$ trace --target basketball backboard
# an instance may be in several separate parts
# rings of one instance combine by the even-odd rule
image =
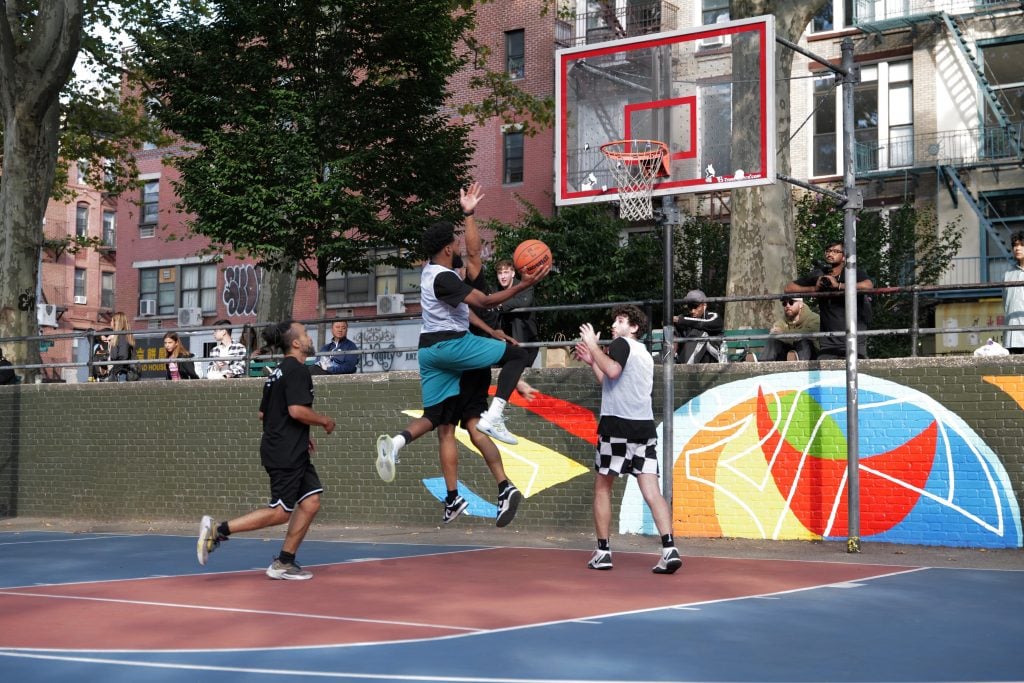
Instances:
[[[617,187],[601,145],[615,140],[644,139],[668,143],[670,175],[657,178],[651,196],[729,189],[775,182],[775,133],[774,16],[765,16],[558,50],[556,58],[556,204],[563,205],[618,200]]]

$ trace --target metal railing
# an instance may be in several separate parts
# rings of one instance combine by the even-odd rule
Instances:
[[[922,337],[964,333],[1024,331],[1024,326],[1009,326],[998,320],[989,324],[951,327],[927,327],[918,324],[923,299],[963,294],[964,298],[976,297],[979,291],[996,292],[1006,288],[1024,286],[1024,282],[974,282],[965,284],[903,287],[885,287],[861,291],[876,297],[910,295],[913,324],[908,327],[863,330],[857,333],[867,338],[890,335],[907,335],[911,341],[911,356],[918,356],[919,341]],[[32,373],[63,368],[85,368],[91,371],[93,365],[122,366],[164,366],[175,361],[164,356],[118,361],[57,361],[34,364],[15,364],[13,370]],[[535,312],[540,314],[563,311],[605,310],[624,304],[633,304],[642,308],[650,320],[655,320],[662,303],[660,299],[605,303],[526,307],[517,309],[520,313]],[[770,338],[786,339],[804,337],[826,338],[843,336],[844,332],[823,332],[811,335],[773,335],[754,330],[728,330],[726,335],[708,337],[707,341],[716,342],[725,340],[729,343],[762,342]],[[22,342],[51,342],[77,339],[87,341],[90,349],[99,333],[94,330],[79,330],[65,333],[20,337],[0,338],[0,348]],[[187,327],[131,331],[137,339],[163,338],[168,331],[191,334],[218,329],[214,327]],[[779,293],[773,294],[707,298],[708,303],[713,306],[745,301],[780,300],[794,295]],[[416,315],[370,316],[346,319],[349,323],[378,322],[392,323],[418,319]],[[251,351],[244,359],[247,371],[252,364],[265,364],[280,361],[281,354],[259,354]],[[355,351],[316,353],[309,357],[316,360],[331,355],[355,355],[369,357],[382,352],[377,348],[363,348]],[[576,340],[548,340],[522,344],[526,347],[551,348],[573,346]],[[226,357],[197,355],[183,360],[194,363],[225,361]],[[417,351],[417,345],[388,347],[388,353],[408,353]],[[329,326],[336,318],[301,320],[307,326],[321,325]],[[644,341],[656,351],[660,341],[649,330]],[[57,378],[40,376],[36,381],[64,381]],[[819,292],[814,297],[838,296],[838,294]],[[674,299],[674,307],[682,302]],[[388,372],[382,369],[368,372]]]
[[[648,2],[631,2],[623,6],[598,11],[577,13],[572,19],[572,35],[568,37],[560,36],[559,44],[567,43],[573,46],[599,43],[622,38],[652,34],[676,29],[678,9],[676,5],[658,0]]]
[[[1024,157],[1015,141],[1020,140],[1024,130],[1024,123],[1019,122],[1007,127],[984,127],[906,136],[894,136],[885,141],[871,142],[856,142],[855,147],[855,167],[858,175],[887,171],[940,166],[944,165],[963,166],[1002,163],[1020,163]]]
[[[1003,9],[1012,10],[1020,8],[1020,3],[1009,0],[887,0],[883,2],[876,0],[855,0],[854,5],[854,25],[862,25],[917,17],[946,12],[952,15],[966,15],[984,13]]]

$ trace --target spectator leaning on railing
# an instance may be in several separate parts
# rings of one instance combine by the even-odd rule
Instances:
[[[12,368],[12,364],[4,357],[2,349],[0,349],[0,385],[16,384],[16,374]]]
[[[215,322],[214,338],[219,343],[210,351],[210,356],[216,359],[226,359],[211,361],[205,377],[211,379],[225,379],[245,376],[246,371],[245,366],[246,347],[239,343],[232,340],[231,320],[222,319]]]
[[[1024,286],[1004,287],[1003,294],[1004,312],[1005,316],[1004,325],[1024,325]],[[1011,237],[1012,253],[1015,263],[1004,275],[1004,282],[1024,282],[1024,232],[1017,232]],[[1024,354],[1024,331],[1016,330],[1008,330],[1004,332],[1003,345],[1012,354]]]

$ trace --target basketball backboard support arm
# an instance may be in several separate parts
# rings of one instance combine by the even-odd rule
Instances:
[[[854,86],[859,80],[859,70],[854,61],[853,40],[848,36],[841,42],[842,64],[838,67],[813,53],[781,37],[776,37],[777,42],[821,64],[835,73],[842,86],[842,128],[844,168],[844,186],[842,194],[779,174],[780,180],[835,198],[842,203],[844,211],[844,227],[845,281],[847,285],[844,292],[846,340],[846,370],[848,527],[847,552],[860,552],[859,478],[858,371],[857,289],[848,285],[857,281],[856,226],[856,212],[863,207],[863,196],[856,186],[855,167],[854,107],[853,94]]]

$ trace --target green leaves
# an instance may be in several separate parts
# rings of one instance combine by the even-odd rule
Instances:
[[[194,154],[174,160],[183,177],[176,187],[182,209],[196,216],[190,228],[228,250],[242,250],[266,263],[286,261],[300,263],[306,275],[324,283],[330,270],[361,272],[373,266],[365,254],[392,248],[403,249],[405,264],[414,259],[422,229],[442,215],[457,216],[458,191],[467,181],[470,150],[466,126],[450,125],[444,112],[448,81],[463,65],[455,44],[473,24],[471,12],[453,16],[451,0],[400,0],[396,2],[223,0],[212,3],[212,20],[188,12],[163,22],[159,31],[139,37],[139,74],[155,101],[154,111],[163,125],[196,146]]]

